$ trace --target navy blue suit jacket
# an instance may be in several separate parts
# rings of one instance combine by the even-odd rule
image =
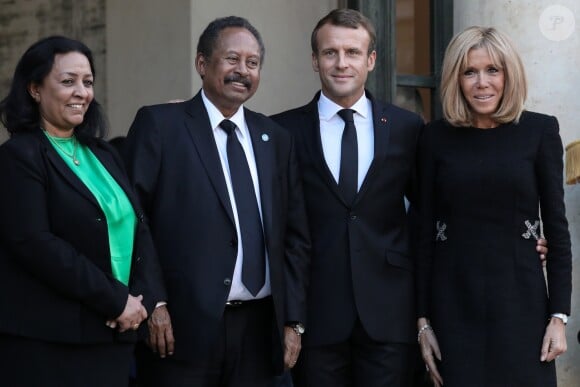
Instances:
[[[237,253],[237,237],[233,214],[217,148],[207,112],[199,93],[192,99],[182,103],[157,105],[140,109],[132,125],[125,144],[126,164],[135,189],[142,200],[149,219],[168,290],[168,306],[174,330],[176,358],[191,361],[204,356],[217,339],[221,319],[230,289]],[[273,325],[274,362],[280,370],[282,366],[282,345],[283,325],[289,321],[305,321],[305,303],[309,256],[309,242],[302,190],[291,135],[269,118],[246,109],[245,117],[251,136],[259,180],[262,213],[275,313]]]
[[[404,197],[414,200],[416,145],[423,121],[417,114],[377,101],[366,91],[372,103],[374,134],[374,158],[354,202],[350,205],[344,200],[324,158],[321,142],[317,104],[319,93],[309,104],[271,117],[295,135],[299,163],[302,173],[312,246],[310,283],[307,305],[308,330],[304,336],[305,345],[322,345],[340,342],[349,336],[358,317],[372,339],[383,342],[412,342],[415,336],[414,261],[411,252],[409,227]]]

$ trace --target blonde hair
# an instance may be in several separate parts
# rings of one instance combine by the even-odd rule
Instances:
[[[504,34],[493,28],[473,26],[456,35],[449,44],[446,50],[442,68],[441,89],[441,99],[444,117],[447,121],[456,126],[471,126],[473,118],[470,107],[461,90],[460,83],[460,76],[466,68],[468,63],[468,54],[473,49],[485,48],[488,54],[495,65],[504,71],[504,87],[503,96],[492,118],[498,123],[518,122],[524,109],[524,105],[527,95],[527,84],[524,67],[520,57],[510,39]]]

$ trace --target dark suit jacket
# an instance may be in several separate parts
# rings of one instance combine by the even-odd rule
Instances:
[[[129,287],[114,279],[111,268],[107,223],[103,212],[93,195],[56,152],[40,129],[33,132],[16,134],[0,148],[0,293],[0,332],[49,341],[75,343],[110,342],[119,339],[133,341],[137,338],[135,332],[118,334],[105,325],[106,320],[118,317],[126,305],[128,294],[143,294],[145,307],[151,312],[158,300],[165,297],[162,281],[148,227],[124,171],[121,159],[107,143],[101,140],[92,140],[89,145],[90,149],[123,189],[132,203],[139,221],[137,226]]]
[[[374,130],[374,158],[352,207],[344,201],[324,158],[321,141],[317,105],[319,94],[307,105],[271,117],[294,134],[302,175],[312,243],[311,282],[308,295],[308,329],[304,337],[305,345],[320,345],[336,343],[347,338],[351,332],[358,316],[367,332],[373,339],[384,342],[411,342],[415,335],[413,260],[410,255],[409,234],[404,197],[413,197],[412,188],[414,179],[416,144],[423,122],[419,116],[391,105],[378,102],[367,92],[372,102]]]
[[[134,186],[146,209],[168,289],[168,305],[175,336],[175,358],[192,361],[202,356],[215,342],[229,292],[237,254],[236,228],[217,148],[207,113],[199,92],[193,99],[182,103],[152,106],[139,109],[125,142],[126,164]],[[309,242],[302,191],[291,136],[271,120],[264,116],[246,109],[245,116],[250,132],[258,172],[266,247],[268,252],[272,294],[276,317],[273,341],[277,348],[276,365],[281,366],[281,336],[285,321],[305,321],[305,295],[309,262],[308,256]]]

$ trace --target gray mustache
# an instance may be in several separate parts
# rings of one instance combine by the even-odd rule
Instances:
[[[242,83],[245,87],[250,88],[252,85],[251,81],[248,79],[244,77],[235,74],[225,78],[225,83],[237,82]]]

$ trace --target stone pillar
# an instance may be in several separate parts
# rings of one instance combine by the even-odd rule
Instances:
[[[520,0],[516,1],[496,0],[455,1],[454,28],[455,34],[472,25],[493,26],[507,33],[514,41],[524,62],[529,84],[528,109],[556,116],[560,124],[560,132],[564,145],[580,138],[580,131],[578,125],[578,87],[580,83],[580,73],[576,70],[580,65],[580,3],[576,0],[558,0],[559,7],[553,8],[554,2],[550,0]],[[567,329],[568,352],[558,360],[558,385],[564,387],[580,386],[580,346],[576,338],[580,325],[580,185],[566,186],[565,190],[567,213],[572,239],[572,249],[574,260],[572,314]]]

